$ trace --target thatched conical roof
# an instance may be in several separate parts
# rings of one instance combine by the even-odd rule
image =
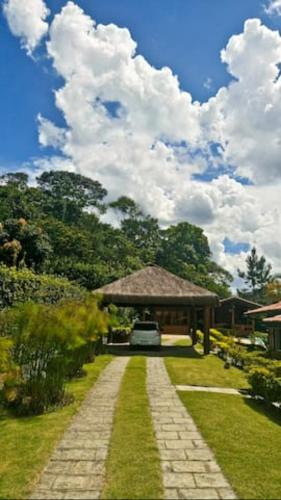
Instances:
[[[94,292],[103,295],[104,302],[120,305],[167,305],[218,305],[218,299],[217,295],[188,281],[177,276],[158,266],[153,265],[144,268],[97,290]]]

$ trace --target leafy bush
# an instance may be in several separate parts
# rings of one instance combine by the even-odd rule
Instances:
[[[15,268],[9,268],[0,264],[0,310],[21,303],[32,301],[38,303],[54,304],[62,299],[81,299],[84,293],[82,289],[65,279],[47,275],[38,275],[27,269],[19,270]]]
[[[131,329],[130,327],[124,327],[120,326],[119,328],[112,328],[109,334],[109,342],[114,343],[125,343],[129,341],[129,340]]]
[[[260,396],[264,398],[266,402],[270,403],[275,402],[281,402],[281,378],[276,376],[270,369],[262,367],[255,367],[250,370],[248,379],[251,386],[254,394]]]
[[[17,368],[4,380],[3,394],[7,404],[12,405],[21,414],[40,414],[55,405],[63,404],[65,397],[65,378],[81,373],[82,366],[93,354],[93,346],[99,337],[107,331],[108,315],[100,310],[96,301],[92,298],[88,298],[83,302],[66,302],[55,305],[42,305],[31,303],[18,306],[6,312],[5,316],[9,325],[10,342],[12,342],[12,355],[13,361]]]

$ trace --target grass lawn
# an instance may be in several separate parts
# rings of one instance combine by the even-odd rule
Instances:
[[[174,346],[184,346],[188,347],[192,346],[192,342],[190,337],[186,337],[188,338],[185,338],[178,340],[174,343]]]
[[[239,388],[249,388],[244,372],[234,367],[227,369],[224,368],[224,362],[214,355],[203,356],[199,352],[192,348],[188,349],[181,356],[169,357],[165,358],[166,367],[170,376],[172,383],[179,385],[196,385],[220,387]]]
[[[218,461],[236,492],[239,498],[248,499],[281,499],[280,465],[281,455],[281,418],[277,411],[266,409],[264,405],[238,396],[204,393],[179,393],[180,397],[197,424],[206,440],[216,455]]]
[[[20,499],[27,498],[56,443],[62,435],[71,418],[78,410],[87,392],[91,388],[101,372],[113,357],[107,355],[97,357],[94,363],[83,365],[87,372],[87,376],[73,381],[68,384],[68,389],[75,397],[74,403],[52,412],[40,416],[20,418],[15,418],[5,411],[0,410],[0,448],[1,452],[0,471],[0,499]]]
[[[137,356],[131,359],[124,376],[117,405],[111,442],[107,464],[106,482],[102,497],[106,499],[163,499],[163,494],[159,457],[153,430],[149,407],[148,397],[146,393],[146,361],[144,357]]]

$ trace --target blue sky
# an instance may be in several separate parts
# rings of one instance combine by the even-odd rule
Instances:
[[[133,198],[164,225],[187,220],[204,228],[216,261],[232,272],[243,265],[247,251],[255,244],[281,272],[279,235],[281,231],[280,197],[281,187],[281,142],[281,81],[279,77],[281,60],[281,0],[71,0],[1,0],[6,14],[0,13],[0,129],[1,133],[0,172],[24,168],[32,174],[37,169],[62,168],[78,172],[101,181],[113,199],[125,193]],[[96,29],[91,24],[91,19],[96,21]],[[134,40],[138,46],[134,54]],[[166,66],[172,71],[160,70]],[[271,6],[270,13],[264,8]]]
[[[220,51],[226,44],[231,35],[241,32],[245,20],[252,17],[259,17],[266,20],[267,26],[280,27],[280,19],[266,17],[260,0],[157,0],[142,2],[138,0],[76,0],[78,4],[99,23],[114,23],[122,27],[128,27],[138,44],[138,51],[155,67],[169,66],[179,78],[181,88],[189,91],[195,100],[204,101],[214,94],[216,90],[230,81],[230,77],[220,59]],[[39,112],[58,123],[63,123],[63,119],[54,106],[53,90],[60,85],[60,81],[50,63],[44,56],[41,49],[36,52],[41,61],[35,64],[20,47],[19,40],[10,33],[5,17],[0,15],[0,95],[1,102],[0,125],[1,136],[0,161],[0,169],[16,167],[34,156],[40,155],[37,133],[36,117]],[[66,1],[48,0],[47,4],[53,15],[61,10]],[[204,86],[208,78],[212,79],[210,89]]]

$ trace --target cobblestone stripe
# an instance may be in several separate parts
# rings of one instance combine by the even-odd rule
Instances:
[[[231,500],[237,498],[224,476],[211,451],[208,447],[180,399],[171,383],[162,358],[154,357],[147,359],[147,386],[155,432],[161,459],[161,465],[163,473],[163,480],[166,499],[208,500],[215,499]]]
[[[128,357],[120,357],[112,361],[104,370],[83,403],[80,410],[74,418],[51,457],[30,500],[68,500],[92,500],[100,498],[105,474],[105,465],[112,428],[115,407],[123,374],[129,359]]]

